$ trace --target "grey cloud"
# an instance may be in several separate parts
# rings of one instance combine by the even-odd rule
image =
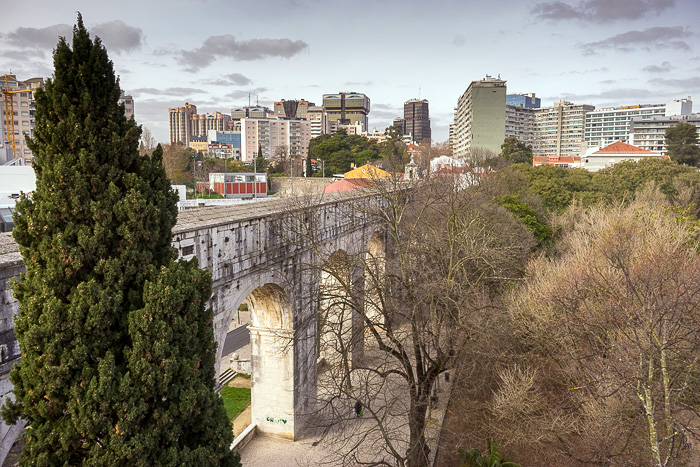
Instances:
[[[374,109],[381,110],[388,110],[397,111],[400,109],[397,107],[386,104],[382,104],[378,103],[379,104],[372,104],[372,110],[376,110]]]
[[[109,51],[118,53],[132,51],[140,49],[143,44],[144,33],[142,29],[130,26],[120,20],[98,24],[91,28],[91,32],[100,38]]]
[[[255,99],[258,94],[262,93],[267,91],[269,89],[262,87],[248,90],[238,90],[227,93],[224,97],[235,100],[247,99],[250,94],[251,99]]]
[[[245,61],[264,59],[270,57],[276,57],[289,58],[308,48],[308,44],[302,40],[293,41],[289,39],[254,39],[247,41],[238,41],[231,33],[220,36],[212,36],[205,40],[202,46],[196,49],[180,51],[177,60],[180,65],[184,66],[186,71],[193,72],[212,63],[219,57],[230,58]]]
[[[0,36],[8,45],[29,53],[45,56],[55,48],[59,37],[64,37],[69,41],[72,37],[72,26],[65,24],[57,24],[43,28],[30,28],[20,27],[9,33]],[[128,25],[120,20],[95,25],[90,31],[95,36],[99,36],[110,52],[120,53],[124,51],[131,51],[140,48],[143,42],[143,30]]]
[[[574,5],[560,1],[538,3],[530,10],[540,19],[557,21],[561,20],[576,20],[593,21],[601,23],[619,20],[626,20],[637,19],[657,14],[676,5],[674,0],[586,0]]]
[[[654,97],[656,94],[650,90],[646,89],[622,88],[616,88],[593,94],[567,94],[563,92],[561,96],[547,97],[541,100],[548,100],[557,101],[563,99],[579,103],[584,103],[588,101],[607,99],[621,100],[630,99],[644,99]]]
[[[600,84],[614,84],[618,82],[617,80],[609,79],[605,80],[599,81]]]
[[[161,47],[156,49],[152,52],[154,56],[158,56],[175,55],[179,53],[179,49],[172,47]]]
[[[393,120],[394,118],[401,117],[403,112],[399,113],[398,111],[384,110],[378,110],[372,109],[370,113],[370,118],[374,118],[385,119]]]
[[[137,88],[131,90],[132,95],[136,96],[145,95],[143,94],[158,96],[162,95],[169,96],[179,96],[185,94],[205,94],[206,92],[201,90],[197,88],[179,87],[172,87],[164,89],[160,89],[148,87],[144,88]]]
[[[44,58],[45,56],[44,52],[40,50],[8,50],[0,52],[0,57],[5,57],[10,59],[19,60],[25,60],[30,57]]]
[[[537,3],[531,11],[541,19],[554,20],[577,19],[583,19],[583,13],[570,5],[559,1],[554,2]]]
[[[344,82],[344,86],[354,86],[365,87],[372,86],[374,83],[372,81],[358,82],[354,81]]]
[[[596,54],[599,49],[614,49],[624,51],[629,51],[640,48],[644,49],[653,46],[657,48],[671,48],[689,50],[690,46],[684,41],[676,39],[694,35],[685,28],[677,27],[652,27],[644,30],[634,30],[619,34],[600,41],[583,44],[582,47],[584,54],[589,55]]]
[[[665,61],[659,66],[657,65],[649,65],[641,69],[644,71],[652,73],[663,73],[668,72],[675,68],[669,62]]]
[[[602,67],[600,68],[591,69],[583,70],[575,70],[563,72],[559,73],[559,75],[582,74],[599,73],[599,72],[606,73],[610,70],[606,67]]]
[[[453,37],[452,42],[455,45],[460,47],[465,45],[466,44],[466,40],[464,36],[459,34]]]
[[[51,51],[56,46],[59,36],[68,37],[72,37],[72,26],[65,24],[58,24],[42,28],[28,28],[20,27],[9,33],[2,36],[9,45],[25,49],[34,49],[46,51]]]
[[[700,89],[700,77],[693,77],[684,79],[661,78],[657,78],[649,80],[649,83],[659,85],[688,89]]]
[[[211,80],[206,82],[206,84],[224,86],[230,85],[245,86],[253,83],[251,80],[245,76],[239,73],[234,73],[223,76],[223,79]]]

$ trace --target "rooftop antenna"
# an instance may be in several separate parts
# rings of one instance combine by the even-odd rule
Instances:
[[[249,97],[248,95],[249,99],[249,103],[248,107],[250,107],[251,101],[251,96],[249,91]]]
[[[259,94],[256,94],[256,107],[259,106]]]
[[[419,89],[418,98],[420,101],[421,95],[421,87],[419,84]]]

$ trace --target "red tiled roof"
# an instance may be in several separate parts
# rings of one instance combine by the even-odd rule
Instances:
[[[567,163],[573,163],[582,161],[580,156],[562,156],[551,155],[547,156],[533,156],[533,166],[538,165],[544,164]]]
[[[355,178],[351,179],[341,179],[337,180],[330,184],[324,187],[323,193],[330,193],[355,190],[365,188],[375,184],[374,180],[366,178]]]
[[[653,154],[653,152],[622,142],[616,142],[603,148],[593,153],[594,154]]]

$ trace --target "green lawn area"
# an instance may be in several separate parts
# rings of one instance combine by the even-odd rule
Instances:
[[[236,416],[244,410],[246,406],[250,404],[251,398],[251,388],[227,387],[222,388],[220,395],[224,400],[224,404],[229,420],[233,420]]]

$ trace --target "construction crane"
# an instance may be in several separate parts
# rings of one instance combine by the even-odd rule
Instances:
[[[13,94],[27,92],[32,92],[36,90],[36,88],[13,90],[9,90],[9,81],[10,75],[5,74],[4,79],[5,87],[1,91],[4,96],[5,120],[5,129],[7,137],[7,142],[11,145],[13,156],[16,159],[17,158],[15,129],[14,120],[14,109]],[[12,79],[16,80],[13,75]]]

